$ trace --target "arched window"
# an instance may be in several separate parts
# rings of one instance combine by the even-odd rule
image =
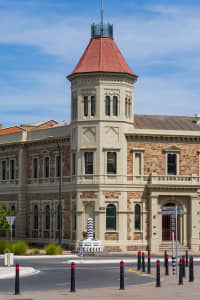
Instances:
[[[95,116],[96,110],[96,101],[95,96],[91,96],[91,115],[94,116]]]
[[[34,207],[34,214],[33,227],[34,229],[38,229],[38,207],[36,204]]]
[[[105,114],[108,116],[110,116],[110,96],[106,96],[105,109]]]
[[[116,209],[115,205],[111,204],[109,204],[106,209],[106,229],[107,231],[112,230],[116,230]]]
[[[45,228],[46,230],[50,230],[50,209],[49,205],[47,205],[45,211]]]
[[[139,204],[136,204],[135,207],[135,230],[141,230],[141,208]]]
[[[115,96],[113,98],[113,116],[117,116],[118,114],[118,98],[119,97]]]
[[[84,96],[84,116],[88,116],[88,96]]]

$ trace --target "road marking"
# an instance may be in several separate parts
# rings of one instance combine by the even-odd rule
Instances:
[[[131,268],[129,268],[128,271],[131,272],[138,274],[138,275],[142,275],[142,273],[135,270]]]

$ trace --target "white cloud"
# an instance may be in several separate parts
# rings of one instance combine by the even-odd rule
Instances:
[[[163,114],[191,114],[198,113],[200,89],[199,85],[200,49],[200,21],[199,17],[200,9],[194,6],[158,5],[145,8],[153,13],[147,17],[146,13],[130,17],[113,20],[116,39],[120,49],[134,71],[134,65],[144,70],[146,65],[149,69],[149,74],[139,78],[136,88],[136,112],[140,113]],[[0,44],[13,44],[34,46],[39,51],[47,55],[54,55],[66,62],[66,66],[72,63],[75,65],[86,47],[89,40],[90,31],[89,27],[93,20],[78,17],[53,17],[46,14],[43,19],[34,15],[25,15],[24,12],[0,12],[0,25],[1,31]],[[13,123],[28,123],[48,119],[69,119],[70,114],[69,109],[70,96],[69,83],[66,87],[64,75],[56,73],[23,73],[17,72],[16,77],[28,80],[32,80],[33,84],[29,90],[15,86],[11,88],[2,78],[0,83],[6,87],[0,91],[1,107],[1,122],[6,123],[11,114]],[[162,74],[151,76],[155,69],[163,70]],[[18,116],[22,116],[23,120],[18,121]],[[66,68],[66,74],[72,70]]]

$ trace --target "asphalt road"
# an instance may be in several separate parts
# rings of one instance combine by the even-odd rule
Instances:
[[[40,271],[38,274],[20,278],[20,286],[22,291],[36,291],[49,290],[70,289],[70,274],[71,270],[66,258],[36,259],[19,259],[14,262],[19,264],[21,266],[28,267],[32,267]],[[106,264],[102,263],[100,264],[88,264],[76,265],[76,289],[83,289],[107,287],[118,287],[120,282],[119,279],[120,272],[119,271],[119,264]],[[136,264],[125,264],[125,285],[129,285],[142,284],[154,281],[155,279],[151,276],[145,274],[141,275],[136,273]],[[14,289],[14,279],[0,279],[0,292],[12,293]],[[0,266],[3,266],[3,260],[0,258]]]

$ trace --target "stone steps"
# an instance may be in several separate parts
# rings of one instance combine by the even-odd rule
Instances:
[[[161,243],[161,244],[159,248],[159,250],[164,252],[166,249],[166,251],[170,251],[171,253],[172,249],[172,242],[165,242]],[[189,249],[185,246],[179,243],[178,244],[178,252],[182,252],[189,251]],[[176,242],[174,245],[175,249],[176,247]]]

